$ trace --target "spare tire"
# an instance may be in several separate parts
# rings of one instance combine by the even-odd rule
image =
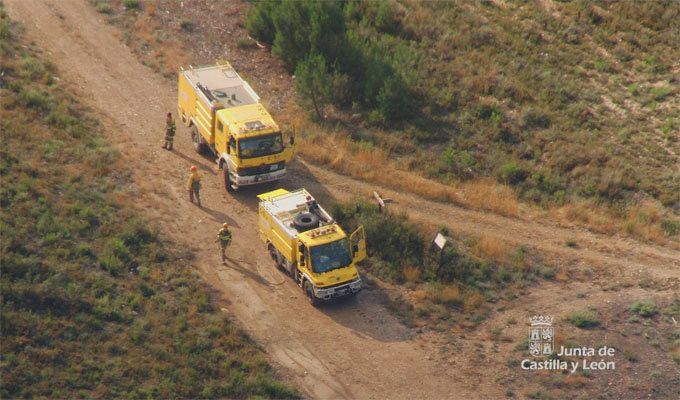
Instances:
[[[305,213],[301,213],[295,217],[293,223],[295,227],[298,231],[303,232],[319,227],[319,219],[317,215],[307,212],[303,212]]]

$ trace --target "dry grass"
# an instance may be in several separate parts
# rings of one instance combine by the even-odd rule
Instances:
[[[401,169],[397,160],[390,159],[384,150],[352,141],[342,134],[327,133],[323,135],[307,136],[298,146],[298,152],[304,159],[319,165],[329,167],[338,172],[352,177],[386,186],[396,190],[411,192],[428,199],[452,203],[460,206],[494,212],[506,216],[518,216],[520,212],[519,202],[510,188],[499,184],[490,179],[482,179],[463,184],[460,189],[430,180],[411,172]]]
[[[402,272],[405,280],[409,283],[414,283],[418,281],[422,272],[416,267],[408,266],[410,267],[405,267]]]
[[[562,226],[570,227],[577,226],[585,227],[597,233],[610,234],[623,233],[629,236],[653,242],[664,245],[669,244],[669,240],[664,234],[660,224],[664,217],[670,217],[669,213],[656,201],[644,201],[639,204],[629,207],[625,215],[617,215],[613,211],[584,200],[580,200],[549,211],[550,216]]]
[[[463,307],[465,312],[468,313],[478,310],[485,302],[485,299],[483,295],[477,292],[469,292],[465,294]]]
[[[428,290],[429,297],[433,302],[441,304],[452,305],[461,305],[465,303],[465,298],[457,286],[451,286],[431,285]]]
[[[412,294],[412,300],[417,304],[423,303],[425,301],[429,298],[429,292],[425,290],[414,290]]]
[[[510,260],[513,250],[511,246],[499,238],[494,236],[484,236],[479,238],[473,249],[473,251],[479,258],[492,260],[497,263],[505,264]]]
[[[149,44],[153,44],[151,53],[146,54],[136,51],[142,58],[146,64],[160,72],[165,76],[169,78],[174,77],[179,67],[189,65],[191,62],[188,52],[185,51],[180,41],[172,36],[166,35],[159,35],[163,30],[157,18],[154,18],[157,8],[155,4],[149,3],[146,7],[145,12],[138,17],[130,29],[135,33],[132,36],[143,43]],[[138,46],[131,46],[136,50]]]
[[[493,179],[481,179],[464,183],[461,187],[464,193],[464,203],[472,207],[494,212],[501,215],[517,217],[520,213],[520,204],[516,196],[510,187],[496,183]]]

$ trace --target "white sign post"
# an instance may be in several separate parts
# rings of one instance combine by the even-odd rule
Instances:
[[[447,240],[441,233],[437,233],[437,234],[434,240],[434,244],[442,251],[447,242]]]

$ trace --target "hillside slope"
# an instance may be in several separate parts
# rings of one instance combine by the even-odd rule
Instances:
[[[648,197],[680,211],[680,115],[677,108],[680,103],[680,52],[678,48],[680,5],[676,2],[541,2],[531,3],[492,1],[425,2],[413,1],[351,2],[320,6],[315,1],[256,2],[245,23],[254,36],[272,45],[272,53],[282,58],[289,70],[301,74],[299,66],[316,58],[325,59],[326,72],[316,78],[329,81],[330,101],[342,112],[334,115],[353,138],[386,146],[394,142],[383,139],[386,134],[418,145],[395,146],[391,157],[402,158],[411,168],[448,183],[489,175],[514,187],[524,199],[547,204],[561,204],[579,196],[608,204],[625,205]],[[374,134],[371,125],[386,126],[384,134]],[[358,125],[347,113],[357,113],[365,123]],[[319,30],[318,21],[338,21]]]
[[[106,25],[100,16],[82,2],[41,1],[34,8],[21,1],[12,0],[10,9],[16,18],[26,22],[30,37],[47,50],[67,81],[74,83],[83,99],[101,112],[107,132],[131,169],[136,203],[150,219],[160,221],[164,231],[179,243],[196,250],[197,258],[191,263],[219,293],[219,306],[234,313],[278,364],[310,397],[331,398],[455,398],[498,398],[516,391],[520,397],[543,396],[537,389],[544,385],[555,398],[598,395],[609,382],[616,382],[605,395],[614,399],[637,393],[675,394],[677,385],[672,354],[672,320],[665,314],[643,323],[629,322],[628,302],[654,296],[660,310],[671,306],[672,293],[677,292],[678,270],[672,261],[680,259],[673,249],[571,229],[561,229],[543,221],[524,221],[427,201],[407,193],[389,193],[414,219],[427,225],[440,223],[443,215],[452,230],[474,235],[516,238],[548,254],[555,248],[568,257],[556,257],[555,264],[573,255],[582,270],[592,274],[582,282],[560,281],[525,288],[520,297],[492,304],[493,310],[480,329],[440,331],[407,328],[383,305],[381,288],[369,288],[355,300],[320,309],[310,308],[296,286],[275,270],[257,236],[256,194],[269,188],[250,189],[232,196],[224,192],[212,160],[193,154],[187,131],[179,131],[175,153],[159,150],[164,112],[175,108],[175,85],[139,63],[128,48],[117,41],[118,30]],[[537,310],[556,316],[564,338],[583,344],[614,340],[616,345],[646,357],[644,362],[626,360],[619,351],[617,361],[623,367],[614,374],[597,374],[562,380],[563,375],[538,378],[510,368],[525,351],[526,317]],[[295,163],[290,179],[280,183],[287,188],[307,187],[326,202],[354,195],[367,197],[374,186],[303,163]],[[183,188],[186,170],[193,163],[205,172],[203,210],[189,204]],[[227,266],[220,264],[212,240],[216,230],[225,219],[234,226],[235,239]],[[585,331],[563,323],[571,312],[594,305],[602,312],[601,328]],[[240,71],[278,71],[269,64],[258,64],[260,55],[249,58],[247,51],[242,60],[255,62],[238,66]],[[649,382],[631,381],[631,371],[651,377]],[[199,11],[209,14],[212,2],[183,3],[206,6]],[[169,15],[163,8],[154,9],[160,19]],[[145,8],[135,12],[147,19],[149,11]],[[226,16],[231,15],[233,3],[227,3]],[[564,240],[576,242],[575,249],[564,244]],[[279,84],[287,77],[275,75]],[[169,7],[175,2],[155,3]],[[650,342],[642,339],[642,329]],[[236,44],[226,40],[224,47]]]
[[[276,379],[262,351],[213,306],[214,297],[203,282],[185,266],[194,255],[162,237],[132,206],[134,199],[126,188],[131,183],[117,151],[108,145],[93,114],[62,84],[54,67],[43,62],[37,48],[26,45],[18,26],[10,22],[0,2],[0,182],[0,287],[1,299],[0,328],[2,347],[0,394],[1,398],[61,398],[174,397],[287,398],[299,395]]]

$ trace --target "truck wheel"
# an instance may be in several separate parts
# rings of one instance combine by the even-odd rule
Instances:
[[[319,306],[320,302],[320,300],[314,295],[313,288],[310,282],[309,281],[305,281],[304,285],[304,289],[310,304],[315,307]]]
[[[279,261],[278,263],[279,258],[278,257],[277,252],[273,244],[269,243],[268,245],[268,249],[271,257],[272,259],[275,263],[278,268],[279,265]]]
[[[235,190],[232,185],[229,174],[229,170],[226,162],[224,162],[223,165],[223,173],[224,183],[225,189],[229,192],[231,192],[236,191]]]
[[[202,138],[195,125],[194,124],[191,128],[191,133],[193,146],[195,150],[198,154],[202,154],[205,149],[205,146],[203,142]]]

